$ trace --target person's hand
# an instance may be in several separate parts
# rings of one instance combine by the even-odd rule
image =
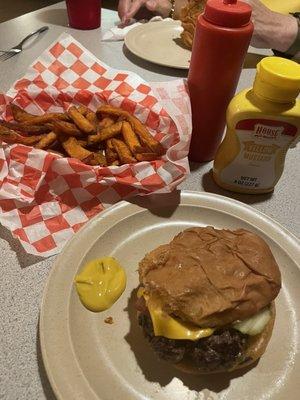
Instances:
[[[171,9],[171,4],[169,0],[119,0],[118,11],[119,16],[123,24],[128,21],[136,15],[140,9],[144,7],[151,12],[163,17],[167,17]]]
[[[251,43],[254,47],[274,49],[281,52],[287,51],[296,38],[298,30],[298,26],[296,18],[290,15],[284,15],[273,11],[268,8],[259,0],[243,0],[251,5],[253,10],[252,15],[252,20],[254,24],[254,32]]]

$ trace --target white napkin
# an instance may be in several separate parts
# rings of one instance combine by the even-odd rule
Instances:
[[[138,22],[134,22],[135,20],[134,21],[133,19],[133,23],[123,28],[121,28],[117,26],[113,27],[103,34],[101,38],[101,41],[123,41],[126,35],[129,31],[137,26],[141,25],[148,22],[167,21],[171,21],[172,19],[171,18],[167,18],[163,19],[163,18],[159,16],[154,17],[148,21],[146,20],[142,20]]]

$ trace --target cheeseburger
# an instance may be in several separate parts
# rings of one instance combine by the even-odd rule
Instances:
[[[275,308],[274,301],[281,287],[281,278],[279,269],[270,249],[264,240],[255,234],[243,229],[232,230],[218,230],[211,227],[198,227],[188,229],[180,233],[168,244],[160,246],[146,255],[139,265],[140,286],[137,293],[138,320],[152,348],[160,358],[173,364],[180,369],[192,373],[209,373],[235,370],[252,364],[263,354],[270,339],[275,319]]]

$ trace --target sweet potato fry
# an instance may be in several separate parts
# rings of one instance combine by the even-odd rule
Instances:
[[[15,121],[19,122],[23,122],[28,120],[32,115],[23,110],[18,106],[14,104],[10,104],[11,109],[13,116],[15,120]]]
[[[106,147],[105,152],[106,158],[108,165],[116,165],[115,163],[117,162],[119,164],[118,154],[117,153],[112,142],[112,139],[110,139],[106,141]]]
[[[158,155],[155,153],[138,153],[140,154],[136,154],[135,156],[138,161],[153,161],[158,159]]]
[[[83,106],[78,106],[77,111],[78,109],[78,112],[84,116],[86,116],[86,114],[87,114],[89,110],[86,106],[82,105]]]
[[[94,131],[97,131],[98,121],[98,117],[97,119],[96,113],[92,112],[93,111],[88,110],[85,116],[86,119],[93,125],[94,129]]]
[[[116,139],[112,139],[112,143],[116,151],[121,162],[121,164],[134,163],[136,162],[136,160],[132,155],[129,148],[122,140]]]
[[[52,145],[57,139],[57,134],[53,132],[50,132],[44,136],[35,146],[35,148],[40,149],[45,149]]]
[[[30,125],[34,124],[37,125],[41,125],[46,123],[51,122],[54,120],[58,120],[67,121],[69,120],[68,116],[67,116],[63,113],[47,113],[49,114],[45,114],[38,116],[30,116],[30,118],[25,121],[24,120],[24,125]]]
[[[39,125],[48,122],[52,121],[55,117],[55,119],[65,120],[69,120],[69,118],[67,114],[63,113],[46,113],[42,115],[35,115],[28,113],[17,106],[13,104],[11,104],[11,108],[14,118],[17,122],[22,122],[25,126],[28,125]]]
[[[90,145],[91,146],[96,144],[100,142],[101,140],[99,136],[99,134],[92,134],[94,135],[89,135],[88,138],[88,145]]]
[[[75,137],[67,137],[69,138],[64,137],[60,137],[61,142],[64,149],[69,156],[75,158],[88,164],[94,157],[92,152],[86,149],[80,145]]]
[[[161,144],[156,140],[152,136],[148,130],[137,118],[133,116],[128,112],[119,108],[116,108],[108,105],[104,105],[97,109],[97,115],[111,115],[117,117],[121,117],[130,123],[134,131],[138,136],[142,143],[150,148],[152,152],[154,152],[160,155],[164,154],[164,150]]]
[[[11,104],[10,104],[13,116],[16,121],[24,123],[25,127],[27,125],[39,125],[48,122],[52,121],[54,118],[57,119],[68,121],[69,119],[68,115],[64,113],[46,113],[42,115],[34,115],[27,112],[23,110],[19,107],[17,105]]]
[[[54,125],[52,121],[51,122],[47,122],[42,126],[44,126],[50,129],[51,130],[53,130],[54,126]],[[57,121],[56,119],[55,121]]]
[[[154,138],[153,137],[148,130],[137,118],[130,115],[128,123],[129,122],[130,123],[133,129],[138,136],[141,142],[145,145],[151,149],[151,151],[159,155],[161,155],[165,153],[164,149],[160,143]]]
[[[69,108],[68,113],[71,118],[78,128],[85,133],[90,134],[96,131],[93,125],[81,114],[79,112],[76,107],[73,106]]]
[[[25,125],[22,123],[15,123],[9,122],[2,120],[0,120],[0,125],[23,133],[27,133],[32,135],[36,134],[40,134],[47,133],[51,130],[48,126],[30,125]]]
[[[54,121],[50,124],[47,125],[53,125],[53,130],[58,134],[64,134],[68,136],[82,137],[82,132],[78,129],[76,125],[72,123],[64,121],[52,120]]]
[[[105,156],[102,153],[98,152],[94,152],[93,154],[93,158],[88,162],[89,165],[98,166],[96,165],[102,166],[106,166],[107,164]]]
[[[106,128],[113,124],[114,124],[114,120],[113,119],[109,117],[106,117],[104,118],[100,121],[98,125],[100,129]]]
[[[44,135],[27,136],[23,136],[12,130],[3,126],[0,126],[0,141],[3,141],[9,144],[13,144],[17,143],[31,146],[39,142],[44,136]]]
[[[135,133],[132,128],[130,123],[126,121],[124,121],[122,125],[122,135],[124,139],[125,142],[129,148],[132,153],[135,154],[142,151],[143,149]]]
[[[110,116],[117,117],[117,118],[121,116],[121,117],[128,118],[130,115],[130,113],[120,108],[115,107],[108,105],[99,106],[96,112],[98,118],[103,117],[108,117]]]
[[[96,143],[109,139],[116,136],[121,133],[122,127],[123,122],[118,122],[103,129],[95,135],[90,135],[88,138],[88,142],[90,145]]]
[[[34,146],[38,141],[42,139],[44,135],[37,135],[35,136],[31,136],[25,137],[21,136],[17,139],[19,140],[18,143],[19,143],[30,146]]]
[[[79,139],[77,140],[79,144],[83,147],[86,147],[87,145],[87,140]]]

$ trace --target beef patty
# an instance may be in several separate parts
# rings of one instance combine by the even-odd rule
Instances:
[[[161,359],[173,363],[177,363],[185,359],[190,359],[200,368],[204,370],[211,371],[218,369],[221,366],[229,369],[235,364],[237,360],[242,354],[246,344],[247,336],[232,328],[225,328],[216,330],[211,336],[194,341],[169,339],[162,336],[155,336],[154,333],[152,321],[148,310],[140,310],[138,321],[143,330],[145,335],[153,349]]]

